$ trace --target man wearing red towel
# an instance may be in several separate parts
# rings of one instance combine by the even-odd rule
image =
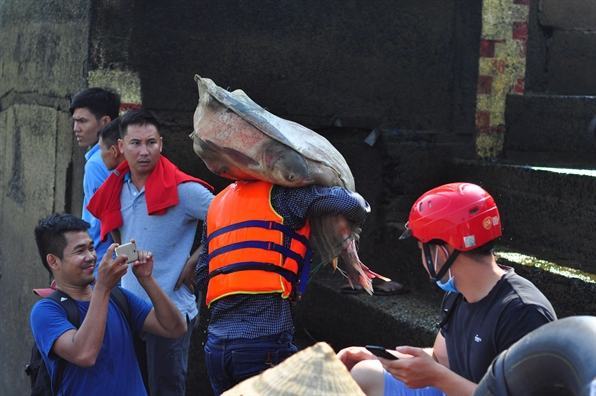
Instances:
[[[118,166],[94,196],[87,208],[101,220],[101,237],[103,238],[110,232],[119,230],[122,243],[135,239],[138,249],[151,250],[154,256],[154,275],[159,285],[167,294],[188,321],[188,331],[183,337],[173,340],[146,334],[148,380],[151,395],[184,395],[191,333],[198,313],[194,295],[187,287],[175,288],[175,284],[189,257],[199,220],[204,220],[209,205],[213,197],[208,184],[181,171],[161,154],[163,144],[158,121],[146,109],[128,111],[121,119],[119,147],[126,160]],[[122,277],[122,286],[145,300],[149,298],[136,278],[130,272]]]

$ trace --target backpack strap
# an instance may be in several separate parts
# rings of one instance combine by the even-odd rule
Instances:
[[[128,300],[126,296],[120,287],[117,286],[112,289],[110,297],[116,304],[120,310],[124,315],[127,322],[133,334],[135,333],[134,329],[132,325],[130,308]]]
[[[449,322],[456,307],[463,297],[462,293],[458,293],[454,296],[450,293],[446,293],[443,299],[441,317],[441,321],[435,326],[440,330]],[[448,302],[451,297],[451,303],[447,306]]]
[[[71,323],[78,329],[81,325],[80,312],[76,301],[67,294],[59,290],[55,290],[52,294],[47,297],[60,305],[66,311],[67,320]],[[132,325],[130,308],[127,297],[119,287],[114,287],[111,292],[110,299],[114,301],[120,310],[124,315],[131,330],[134,335],[134,330]],[[52,394],[56,395],[58,392],[66,365],[66,361],[58,357],[54,381],[52,381]]]
[[[67,294],[59,290],[56,290],[47,297],[60,305],[66,311],[67,320],[71,323],[78,329],[80,326],[80,312],[77,303]],[[56,367],[56,371],[54,381],[52,381],[52,394],[56,395],[58,392],[66,365],[66,361],[58,356]]]

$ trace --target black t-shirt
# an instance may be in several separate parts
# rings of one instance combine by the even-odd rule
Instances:
[[[443,315],[449,315],[447,322],[441,326],[441,333],[445,337],[450,369],[461,376],[477,384],[484,375],[493,359],[501,352],[528,333],[546,323],[556,319],[555,311],[545,296],[529,281],[518,275],[509,267],[507,271],[485,298],[475,303],[468,303],[460,293],[450,293],[444,298],[442,310]]]

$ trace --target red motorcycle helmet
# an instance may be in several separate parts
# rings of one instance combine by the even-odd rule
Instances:
[[[468,251],[478,248],[502,235],[500,216],[496,205],[492,196],[479,186],[469,183],[450,183],[432,189],[420,196],[413,205],[410,212],[406,231],[403,236],[412,236],[424,244],[434,240],[440,240],[447,243],[459,251]]]

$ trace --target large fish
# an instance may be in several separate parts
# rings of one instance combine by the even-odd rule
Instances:
[[[241,89],[230,92],[216,85],[212,80],[195,75],[198,86],[199,100],[194,116],[194,132],[190,135],[193,140],[193,149],[213,173],[232,180],[260,180],[287,187],[297,187],[315,184],[327,186],[341,186],[355,192],[354,178],[344,158],[328,140],[315,132],[299,124],[273,115],[254,102]],[[378,277],[387,280],[366,267],[358,257],[356,246],[360,230],[352,226],[339,226],[346,223],[335,216],[311,218],[311,242],[322,264],[330,262],[336,269],[339,255],[344,263],[344,270],[339,269],[349,280],[351,285],[360,284],[369,294],[373,292],[371,278]]]

